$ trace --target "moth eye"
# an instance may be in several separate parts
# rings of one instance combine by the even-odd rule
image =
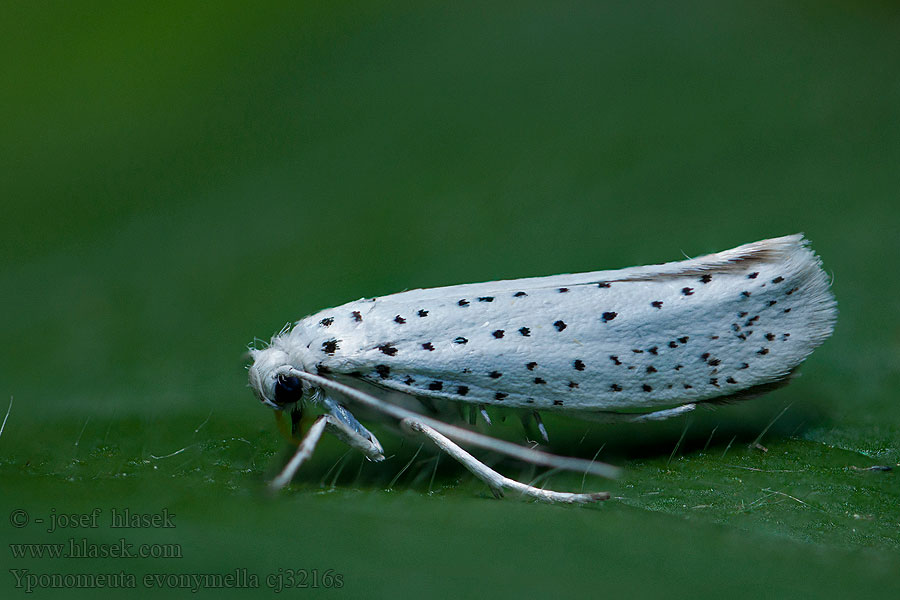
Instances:
[[[282,375],[276,380],[275,389],[275,395],[274,402],[280,406],[293,403],[299,401],[303,394],[302,383],[300,379],[296,377]]]

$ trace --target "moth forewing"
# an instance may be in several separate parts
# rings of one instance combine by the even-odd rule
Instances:
[[[300,320],[292,329],[273,338],[270,347],[257,353],[250,377],[260,399],[272,405],[279,390],[286,399],[288,384],[276,382],[277,368],[288,368],[296,379],[318,388],[339,377],[352,388],[357,380],[412,396],[472,404],[567,412],[578,417],[650,411],[659,418],[681,414],[698,403],[756,391],[786,378],[831,332],[837,313],[826,275],[800,234],[748,244],[725,252],[677,262],[624,269],[422,289],[348,303]],[[474,443],[448,434],[447,425],[393,412],[387,404],[377,409],[398,419],[414,418],[430,431],[412,427],[439,443],[432,430],[465,443]]]
[[[321,312],[298,323],[285,342],[310,348],[308,370],[354,376],[403,393],[480,404],[491,404],[545,410],[616,410],[673,406],[729,395],[784,377],[830,334],[834,319],[834,303],[818,260],[798,236],[787,236],[696,259],[655,266],[411,291],[376,299],[358,301]]]

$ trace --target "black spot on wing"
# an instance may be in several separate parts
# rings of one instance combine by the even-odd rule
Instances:
[[[386,355],[393,356],[397,354],[398,350],[392,343],[387,343],[377,346],[377,349]]]

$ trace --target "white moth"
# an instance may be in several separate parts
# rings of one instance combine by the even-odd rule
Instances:
[[[488,468],[455,443],[477,446],[550,467],[614,477],[616,468],[602,463],[552,455],[493,438],[448,423],[441,409],[464,402],[476,409],[494,405],[528,411],[554,411],[584,419],[649,420],[683,414],[701,403],[752,396],[787,381],[793,370],[832,333],[837,307],[819,260],[800,234],[756,242],[691,260],[622,269],[413,290],[384,297],[358,300],[308,316],[272,338],[268,348],[251,351],[250,384],[260,401],[278,410],[313,402],[325,412],[309,430],[294,457],[272,485],[284,487],[327,429],[374,461],[383,459],[382,446],[350,411],[376,412],[410,432],[425,436],[462,463],[499,495],[505,487],[544,501],[585,502],[606,498],[605,494],[574,494],[538,489],[507,478]]]

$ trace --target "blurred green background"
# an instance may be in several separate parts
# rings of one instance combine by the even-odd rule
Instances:
[[[865,470],[900,463],[900,285],[895,271],[900,249],[900,9],[892,2],[559,2],[498,3],[370,2],[284,3],[123,3],[5,2],[0,5],[0,276],[1,392],[15,398],[0,440],[0,590],[23,595],[15,574],[131,572],[138,576],[137,593],[155,595],[139,578],[146,574],[255,572],[261,589],[200,590],[225,596],[274,595],[264,576],[289,569],[341,573],[343,588],[294,589],[281,594],[460,597],[556,596],[837,597],[900,594],[900,502],[895,472]],[[410,288],[599,269],[673,260],[798,231],[806,232],[833,278],[841,314],[834,337],[812,356],[792,385],[763,398],[656,425],[601,426],[548,418],[553,450],[620,463],[626,474],[613,483],[559,472],[538,481],[555,489],[609,489],[615,498],[601,505],[572,508],[493,499],[466,471],[413,442],[378,429],[391,459],[375,466],[328,439],[286,492],[271,499],[262,490],[289,450],[248,388],[242,355],[248,344],[319,308]],[[182,559],[16,558],[11,543],[115,542],[179,544]],[[105,525],[112,508],[177,514],[174,529],[117,530]],[[33,519],[102,508],[100,528],[48,531]],[[116,590],[41,589],[41,596],[111,596]],[[507,460],[498,469],[529,481],[541,472]],[[524,434],[509,421],[493,431],[522,443]],[[29,525],[14,528],[7,514],[27,510]]]

